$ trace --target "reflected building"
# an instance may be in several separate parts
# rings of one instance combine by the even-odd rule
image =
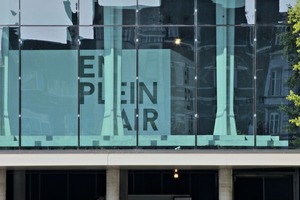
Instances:
[[[0,180],[0,200],[97,199],[146,200],[152,198],[163,200],[230,199],[299,200],[299,158],[296,134],[291,135],[286,128],[289,117],[279,106],[291,104],[285,99],[289,91],[286,81],[293,72],[281,45],[281,34],[287,32],[290,28],[286,21],[288,8],[295,5],[295,0],[129,0],[58,0],[54,1],[38,0],[2,0],[0,10]]]

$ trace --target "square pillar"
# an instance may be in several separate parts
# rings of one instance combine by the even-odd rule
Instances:
[[[6,200],[6,170],[4,169],[0,169],[0,200]]]
[[[233,190],[232,173],[232,168],[228,167],[229,168],[225,167],[227,168],[223,167],[225,168],[220,168],[219,171],[218,175],[219,181],[219,200],[232,200],[233,198]]]
[[[116,168],[111,168],[106,170],[106,200],[119,200],[120,192],[120,169]]]

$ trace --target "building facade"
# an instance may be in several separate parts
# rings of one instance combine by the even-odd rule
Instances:
[[[1,0],[0,19],[0,200],[60,200],[103,199],[146,200],[152,198],[164,200],[171,199],[243,200],[247,199],[268,200],[299,200],[299,169],[300,165],[299,134],[288,130],[289,116],[281,109],[281,105],[291,105],[285,98],[290,93],[287,81],[293,71],[282,44],[282,34],[290,30],[287,20],[288,7],[296,5],[296,0],[98,0]]]

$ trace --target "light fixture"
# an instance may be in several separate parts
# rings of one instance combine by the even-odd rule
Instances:
[[[175,38],[175,43],[176,45],[180,45],[181,43],[181,39],[179,38]]]
[[[176,179],[180,178],[179,177],[178,169],[174,169],[174,172],[173,177]]]

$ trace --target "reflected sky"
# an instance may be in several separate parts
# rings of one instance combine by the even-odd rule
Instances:
[[[72,25],[71,21],[68,17],[65,10],[64,5],[62,0],[49,1],[47,0],[22,0],[21,3],[21,24],[24,25]]]
[[[15,0],[1,0],[0,13],[0,24],[18,24],[19,14],[18,16],[19,5],[19,1]]]
[[[289,6],[294,6],[296,4],[297,0],[280,0],[279,5],[279,12],[287,12]]]
[[[65,27],[21,27],[21,35],[23,40],[36,40],[45,41],[56,42],[66,44],[67,42],[67,28]]]
[[[99,0],[99,5],[108,6],[135,6],[136,4],[136,0],[126,0],[128,1],[120,0]],[[161,0],[140,0],[138,1],[139,5],[154,7],[162,5],[161,4]]]
[[[35,28],[22,28],[21,31],[22,39],[28,39],[48,41],[63,43],[67,42],[67,26],[73,25],[64,5],[67,1],[69,3],[71,12],[76,13],[79,1],[80,9],[82,11],[80,17],[80,24],[91,25],[93,24],[94,12],[94,2],[97,1],[100,6],[107,6],[126,7],[129,9],[136,9],[136,0],[66,0],[21,0],[21,25],[65,25],[66,27],[62,28],[43,28],[39,29]],[[15,25],[18,24],[19,17],[18,13],[19,7],[19,0],[2,0],[0,8],[0,24],[11,24]],[[245,7],[245,13],[248,24],[254,24],[254,0],[234,0],[230,1],[216,0],[210,0],[213,2],[229,8],[236,7]],[[279,12],[287,12],[288,6],[294,6],[297,0],[279,0]],[[139,0],[139,5],[143,7],[157,7],[161,6],[161,0]],[[80,30],[81,37],[86,38],[93,38],[93,28],[85,28]],[[2,35],[2,30],[0,30],[0,34]]]

